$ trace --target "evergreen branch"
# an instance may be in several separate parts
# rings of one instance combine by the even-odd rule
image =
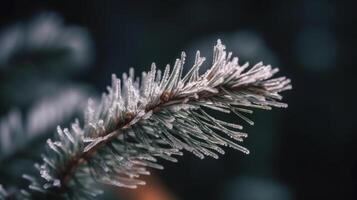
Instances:
[[[157,164],[157,158],[162,158],[170,161],[177,162],[175,155],[182,155],[182,150],[186,150],[201,158],[207,156],[218,158],[217,153],[224,154],[224,150],[219,146],[228,146],[246,153],[250,152],[233,141],[242,141],[248,134],[241,132],[241,125],[214,118],[209,110],[235,114],[250,124],[254,123],[241,113],[251,113],[248,107],[267,109],[274,107],[286,107],[286,104],[278,102],[282,98],[278,92],[291,89],[290,80],[284,77],[276,78],[271,78],[278,70],[260,63],[247,70],[248,64],[240,66],[236,57],[232,58],[232,53],[227,53],[219,39],[214,49],[212,68],[200,76],[199,69],[205,60],[198,51],[193,66],[186,75],[182,77],[183,66],[185,62],[185,54],[182,53],[181,59],[177,59],[171,73],[168,65],[162,76],[160,70],[156,70],[155,63],[151,67],[151,71],[142,74],[142,79],[135,78],[133,69],[129,70],[129,75],[123,74],[122,80],[112,75],[112,85],[103,96],[101,102],[96,106],[94,102],[89,101],[83,128],[79,125],[78,120],[72,124],[71,130],[58,127],[56,141],[48,140],[48,151],[43,157],[43,164],[36,165],[40,172],[41,178],[24,175],[24,178],[31,180],[29,195],[39,194],[59,196],[71,199],[88,199],[100,194],[100,190],[93,189],[90,185],[97,182],[123,187],[135,188],[146,183],[137,178],[141,175],[148,175],[147,167],[161,169],[161,165]]]
[[[5,165],[12,161],[21,157],[28,156],[29,150],[42,141],[46,141],[49,136],[49,130],[54,128],[59,122],[63,122],[68,118],[73,116],[86,106],[82,102],[89,97],[88,93],[80,87],[76,88],[64,89],[54,96],[41,99],[33,106],[29,110],[24,120],[22,118],[22,113],[17,109],[12,109],[7,116],[0,118],[0,169]]]
[[[5,199],[8,195],[7,191],[5,190],[1,184],[0,185],[0,199]]]

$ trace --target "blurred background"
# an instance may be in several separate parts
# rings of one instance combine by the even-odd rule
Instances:
[[[183,49],[192,58],[197,49],[210,60],[213,46],[218,38],[239,57],[241,65],[248,60],[251,64],[261,61],[280,68],[280,74],[292,78],[293,90],[284,93],[285,100],[289,105],[289,109],[275,109],[269,112],[256,110],[251,117],[256,123],[253,127],[245,125],[245,130],[250,135],[243,145],[251,150],[250,156],[228,149],[226,155],[217,160],[209,158],[201,160],[187,153],[175,164],[164,161],[165,171],[153,171],[153,176],[146,178],[147,186],[134,190],[111,188],[100,199],[155,200],[240,200],[357,199],[357,129],[355,125],[356,113],[355,65],[357,34],[356,1],[301,0],[291,1],[245,0],[227,1],[182,0],[178,1],[54,1],[22,1],[1,1],[0,12],[0,181],[7,189],[16,184],[24,184],[20,174],[32,171],[33,160],[38,160],[46,139],[52,135],[57,124],[65,126],[76,117],[82,117],[80,112],[89,97],[98,98],[110,81],[111,73],[121,74],[134,66],[138,73],[149,68],[153,61],[162,69],[168,63],[173,63]]]

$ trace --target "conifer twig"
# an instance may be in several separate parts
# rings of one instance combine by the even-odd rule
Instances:
[[[282,98],[279,93],[285,90],[291,89],[290,80],[284,77],[276,78],[271,78],[278,70],[260,63],[248,69],[248,64],[238,65],[238,59],[225,51],[225,47],[219,39],[214,49],[212,67],[200,76],[199,69],[205,60],[198,51],[193,67],[183,76],[183,66],[185,62],[185,53],[181,54],[181,59],[177,59],[171,73],[168,65],[161,77],[161,71],[156,69],[155,63],[151,67],[151,71],[143,73],[141,79],[135,78],[133,69],[129,70],[129,75],[123,74],[122,80],[112,75],[112,85],[103,96],[99,104],[89,101],[83,129],[77,120],[70,129],[58,127],[56,140],[47,139],[48,151],[43,157],[43,164],[35,166],[39,169],[41,178],[25,175],[23,177],[31,181],[30,187],[31,191],[23,192],[29,197],[35,192],[48,196],[53,195],[73,199],[91,199],[102,192],[90,186],[93,182],[99,182],[122,187],[135,188],[146,183],[139,179],[140,175],[148,175],[147,167],[161,169],[161,165],[157,164],[157,158],[178,162],[174,155],[182,155],[182,150],[186,150],[201,158],[207,156],[218,158],[218,153],[224,154],[224,150],[219,146],[228,146],[246,153],[250,151],[232,141],[242,141],[248,134],[241,132],[243,126],[214,118],[210,110],[226,113],[233,113],[248,123],[253,124],[243,113],[251,113],[250,108],[270,109],[272,107],[286,107],[286,104],[278,102]]]

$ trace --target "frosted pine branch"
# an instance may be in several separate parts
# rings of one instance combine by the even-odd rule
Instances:
[[[243,125],[231,123],[223,119],[216,119],[210,110],[226,113],[233,113],[248,123],[253,124],[244,114],[253,112],[249,108],[271,109],[271,107],[288,107],[285,103],[278,102],[282,99],[279,93],[285,90],[291,89],[290,80],[284,77],[271,78],[279,70],[259,63],[248,69],[248,64],[239,65],[237,57],[232,57],[232,53],[227,53],[224,46],[219,39],[214,49],[212,67],[203,74],[198,73],[205,59],[197,52],[194,64],[187,74],[182,73],[186,55],[182,53],[181,58],[177,59],[172,70],[167,65],[162,75],[153,63],[149,72],[143,72],[141,79],[134,77],[134,69],[130,69],[129,74],[123,74],[122,79],[112,76],[112,84],[102,98],[101,102],[97,104],[90,100],[85,115],[84,126],[80,125],[78,121],[74,122],[70,129],[58,127],[55,140],[47,140],[48,150],[41,165],[36,165],[40,172],[41,178],[23,175],[31,181],[30,189],[32,193],[61,196],[73,199],[91,199],[102,192],[92,188],[91,184],[97,182],[122,187],[135,188],[139,185],[145,185],[144,181],[140,180],[140,176],[150,174],[147,168],[164,169],[161,165],[157,163],[157,157],[177,163],[176,155],[183,155],[182,150],[186,150],[201,158],[208,156],[218,159],[218,154],[224,154],[223,146],[228,146],[248,154],[250,151],[236,143],[242,141],[248,135],[241,131]]]

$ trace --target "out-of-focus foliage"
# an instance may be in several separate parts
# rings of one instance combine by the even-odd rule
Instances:
[[[56,94],[58,90],[63,90],[63,86],[73,87],[70,81],[66,81],[72,76],[86,69],[92,64],[94,56],[93,54],[92,41],[86,29],[76,26],[71,26],[64,24],[62,18],[55,13],[47,12],[38,15],[28,22],[17,23],[0,31],[0,74],[3,79],[0,88],[0,92],[3,102],[2,107],[24,106],[28,106],[36,102],[38,98],[45,98]],[[20,93],[11,91],[22,91]]]
[[[0,68],[15,68],[22,67],[26,68],[37,67],[41,64],[41,69],[53,73],[61,73],[69,71],[78,71],[82,68],[86,68],[92,62],[93,56],[91,40],[88,33],[84,28],[75,26],[68,26],[64,24],[62,18],[53,13],[44,13],[37,16],[28,23],[19,23],[8,28],[0,32]]]

